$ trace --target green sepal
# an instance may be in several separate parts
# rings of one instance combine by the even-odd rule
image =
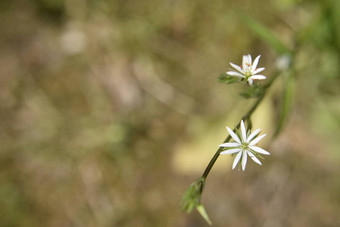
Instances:
[[[226,74],[222,74],[218,77],[218,81],[221,83],[223,83],[230,84],[240,82],[240,78],[231,76]]]

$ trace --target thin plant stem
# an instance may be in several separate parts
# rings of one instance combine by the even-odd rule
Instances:
[[[268,83],[263,86],[263,91],[251,108],[250,108],[246,114],[242,116],[242,120],[245,120],[250,119],[250,118],[253,113],[257,108],[262,101],[266,93],[267,89],[271,86],[274,81],[278,76],[281,73],[277,71],[278,72],[275,72]],[[203,171],[202,178],[205,179],[206,179],[212,168],[219,156],[223,148],[221,147],[219,147],[219,148],[214,155],[210,161],[204,172]],[[229,142],[231,138],[230,134],[224,141],[223,143]],[[240,127],[240,123],[238,123],[236,127],[235,127],[233,131]],[[204,184],[202,184],[201,187],[201,191],[203,191]]]

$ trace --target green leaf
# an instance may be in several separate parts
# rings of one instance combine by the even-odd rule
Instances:
[[[182,199],[182,211],[186,211],[188,213],[192,212],[192,210],[196,208],[197,210],[204,219],[210,226],[212,223],[204,207],[200,202],[202,190],[203,190],[205,182],[205,178],[201,177],[192,183],[186,191]]]
[[[264,25],[253,18],[241,12],[237,12],[239,16],[245,24],[255,33],[266,43],[274,49],[275,49],[278,54],[288,54],[292,52],[267,28]]]
[[[291,72],[286,78],[285,83],[285,87],[283,91],[282,98],[280,105],[280,109],[278,122],[275,133],[274,135],[277,136],[282,130],[284,126],[291,111],[293,100],[293,99],[295,92],[295,80],[294,76]]]
[[[338,26],[340,23],[340,5],[340,1],[335,1],[335,0],[331,3],[333,3],[333,5],[331,5],[332,15],[332,23],[334,27],[335,38],[336,36],[335,40],[337,47],[340,48],[340,26]],[[326,15],[328,14],[323,14]]]
[[[197,209],[198,211],[205,220],[209,225],[212,225],[212,222],[209,217],[203,205],[201,204],[200,203],[197,207]]]
[[[205,181],[203,177],[199,178],[190,185],[183,196],[181,201],[182,205],[182,211],[186,211],[188,213],[192,212],[193,209],[197,208],[197,207],[200,203],[201,193],[203,189]]]
[[[219,82],[222,83],[230,84],[239,82],[241,80],[237,77],[233,77],[225,74],[221,74],[218,79]]]

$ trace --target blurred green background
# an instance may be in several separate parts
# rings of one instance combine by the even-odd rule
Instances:
[[[243,54],[262,55],[259,66],[267,68],[263,74],[269,78],[281,56],[270,44],[245,24],[240,15],[246,15],[257,20],[275,34],[294,54],[294,89],[287,95],[293,95],[289,120],[278,138],[273,138],[285,87],[285,75],[276,80],[252,119],[255,128],[260,127],[269,134],[260,145],[271,153],[261,167],[249,161],[246,172],[231,170],[231,157],[221,155],[208,178],[202,200],[215,226],[340,226],[340,151],[339,147],[340,119],[339,87],[340,39],[340,0],[271,0],[238,1],[226,0],[205,1],[171,0],[166,1],[146,0],[142,1],[122,0],[14,0],[0,1],[0,226],[180,226],[207,226],[196,211],[189,215],[181,212],[180,200],[188,185],[201,174],[227,133],[225,126],[233,127],[254,101],[239,97],[242,85],[225,85],[217,82],[218,75],[228,70],[230,61],[240,65]]]

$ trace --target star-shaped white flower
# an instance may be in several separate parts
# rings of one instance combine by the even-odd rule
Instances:
[[[228,75],[242,78],[246,81],[251,85],[253,84],[253,80],[258,79],[256,80],[261,80],[266,79],[266,76],[262,75],[256,75],[266,69],[264,68],[256,68],[258,64],[260,57],[260,55],[255,58],[254,62],[252,62],[252,58],[250,54],[246,55],[243,55],[243,57],[242,66],[239,66],[230,62],[230,64],[233,68],[237,70],[238,71],[230,71],[226,72]]]
[[[246,167],[247,159],[248,154],[253,161],[260,165],[262,165],[256,155],[261,154],[266,155],[270,155],[270,153],[263,149],[259,147],[255,146],[262,138],[266,136],[266,134],[259,136],[258,135],[260,132],[260,128],[251,133],[250,132],[248,137],[243,120],[241,122],[241,135],[236,134],[228,127],[226,127],[230,135],[236,142],[227,142],[218,146],[227,148],[227,150],[221,152],[220,154],[232,154],[237,153],[232,166],[232,169],[234,169],[241,159],[242,156],[242,170],[244,171]]]

